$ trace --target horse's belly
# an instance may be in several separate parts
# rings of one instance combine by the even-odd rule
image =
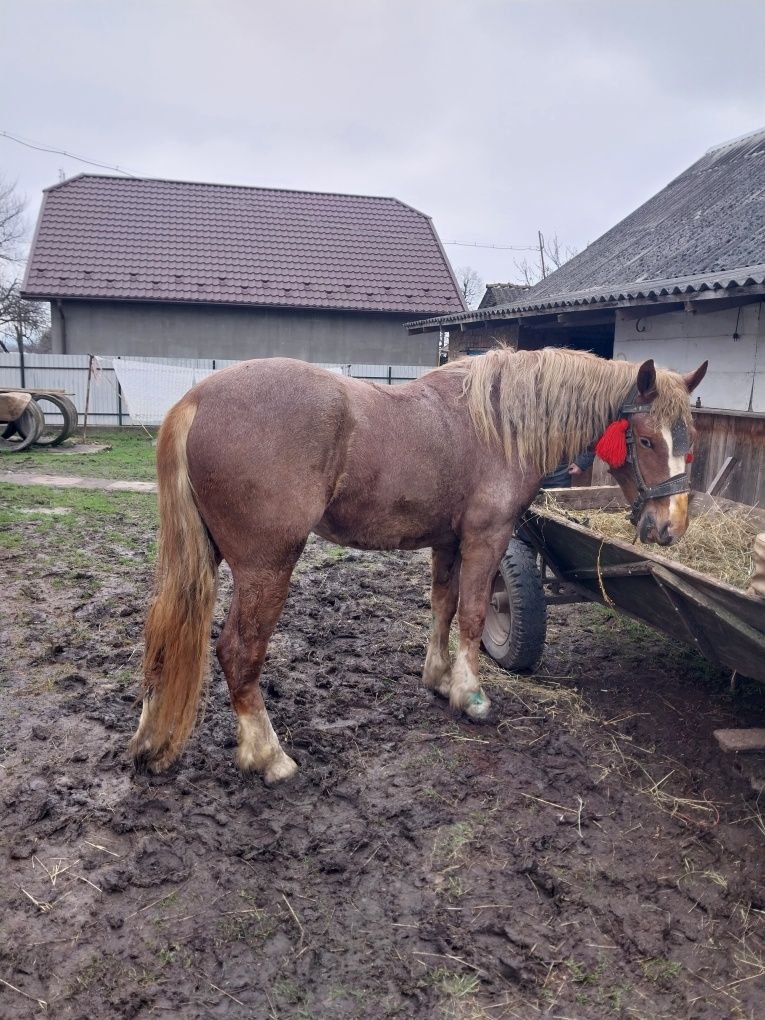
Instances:
[[[366,513],[359,512],[344,514],[341,508],[335,508],[327,511],[313,531],[320,537],[337,544],[366,550],[413,549],[431,546],[444,542],[452,533],[448,522],[431,518],[416,512],[406,513],[399,509]]]

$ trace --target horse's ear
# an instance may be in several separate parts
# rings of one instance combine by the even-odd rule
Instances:
[[[701,382],[706,374],[708,366],[708,361],[706,361],[698,367],[698,369],[691,373],[682,376],[689,394],[692,393]]]
[[[648,359],[639,368],[637,380],[637,387],[639,395],[648,399],[653,399],[657,396],[656,381],[656,372],[653,359]]]

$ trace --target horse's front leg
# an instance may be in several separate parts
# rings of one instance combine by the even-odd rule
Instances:
[[[452,708],[462,712],[478,722],[488,715],[491,704],[481,687],[479,679],[479,651],[493,579],[513,532],[512,524],[488,534],[484,532],[464,537],[461,547],[461,565],[459,583],[459,646],[452,672],[452,680],[449,696]]]
[[[448,547],[432,548],[432,589],[431,596],[432,622],[422,679],[426,686],[447,699],[450,695],[452,675],[449,651],[449,635],[451,623],[456,611],[459,593],[460,553],[456,542]]]

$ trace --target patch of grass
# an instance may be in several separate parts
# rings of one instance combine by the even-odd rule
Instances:
[[[444,891],[448,899],[452,901],[461,899],[464,894],[464,887],[462,881],[459,876],[453,875],[449,875]]]
[[[3,469],[14,472],[34,472],[64,475],[80,475],[90,477],[148,481],[156,479],[154,441],[157,430],[150,430],[151,437],[141,428],[128,427],[107,429],[88,427],[87,444],[106,444],[109,448],[93,454],[67,454],[50,449],[38,448],[3,457]],[[68,445],[82,442],[82,427],[78,427],[69,441],[59,448],[65,450]]]
[[[163,965],[167,965],[173,963],[176,957],[177,949],[172,946],[167,945],[160,947],[158,954],[159,959]]]
[[[606,996],[606,1000],[611,1009],[615,1012],[620,1012],[624,1009],[625,1001],[625,997],[629,990],[627,986],[618,986],[610,991]]]
[[[650,958],[640,962],[640,966],[644,976],[649,980],[657,984],[666,984],[679,975],[682,970],[682,964],[662,958]]]
[[[303,994],[295,981],[285,978],[276,981],[273,986],[273,993],[280,999],[292,1004],[299,1004],[303,998]]]
[[[607,965],[603,962],[599,962],[594,969],[589,970],[583,965],[572,959],[565,960],[565,965],[574,983],[585,985],[597,985],[605,971]]]
[[[103,516],[111,518],[121,515],[134,516],[136,512],[156,522],[156,498],[155,494],[114,492],[69,488],[62,489],[44,486],[28,486],[0,483],[0,523],[24,524],[34,523],[36,532],[39,524],[44,524],[47,531],[57,531],[61,529],[78,529],[84,517],[103,527]],[[57,507],[69,509],[71,513],[59,515],[32,515],[19,513],[20,509],[52,509]]]
[[[451,999],[463,999],[474,994],[479,990],[480,984],[478,977],[473,974],[464,974],[458,973],[446,967],[440,967],[430,972],[429,979],[444,995]]]
[[[462,859],[466,848],[471,844],[475,837],[475,831],[470,821],[460,821],[440,831],[435,841],[433,854],[448,863],[453,863]]]
[[[216,941],[219,945],[235,942],[242,942],[252,948],[259,948],[265,939],[269,937],[275,929],[275,921],[265,910],[251,909],[241,913],[221,918],[217,925],[217,934]]]
[[[23,538],[21,534],[0,528],[0,548],[10,551],[20,549],[23,544]]]

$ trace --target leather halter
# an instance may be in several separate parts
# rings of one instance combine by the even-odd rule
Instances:
[[[628,426],[624,434],[627,446],[627,462],[631,464],[638,495],[631,505],[630,520],[636,527],[645,504],[650,500],[690,492],[690,473],[688,469],[653,486],[647,485],[640,469],[637,451],[637,443],[631,427],[632,415],[645,412],[650,408],[652,401],[642,404],[633,403],[639,391],[635,386],[620,409],[618,417],[627,419]]]

